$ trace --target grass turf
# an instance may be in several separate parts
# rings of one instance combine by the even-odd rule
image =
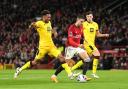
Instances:
[[[102,71],[98,71],[98,73],[100,77],[100,79],[92,79],[92,80],[85,83],[79,83],[78,81],[74,80],[69,80],[65,72],[64,71],[58,76],[59,82],[60,83],[52,83],[54,82],[50,81],[50,77],[54,72],[56,70],[26,70],[22,72],[18,79],[13,79],[14,70],[0,70],[0,89],[128,89],[128,71],[126,70],[116,70]],[[91,71],[88,71],[88,77],[90,73],[91,75]]]

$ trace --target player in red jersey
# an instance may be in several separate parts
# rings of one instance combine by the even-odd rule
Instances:
[[[84,65],[83,66],[83,75],[87,76],[86,75],[86,74],[88,67],[88,62],[90,62],[90,59],[87,53],[84,49],[84,48],[83,44],[80,44],[80,41],[83,34],[83,30],[82,23],[84,20],[82,16],[78,16],[76,22],[74,24],[70,25],[69,29],[68,30],[67,46],[65,49],[65,59],[67,63],[74,55],[78,55],[83,61]],[[51,76],[51,78],[54,82],[58,82],[57,77],[57,76],[63,69],[61,66],[59,67],[58,68],[54,74],[54,75]]]

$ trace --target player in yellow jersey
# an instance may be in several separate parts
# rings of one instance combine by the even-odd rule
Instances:
[[[30,28],[35,28],[37,31],[39,35],[39,44],[38,51],[34,60],[33,61],[29,61],[24,65],[20,68],[17,68],[15,74],[14,73],[14,78],[17,78],[20,73],[24,70],[31,67],[32,66],[37,64],[45,55],[46,54],[47,54],[54,57],[58,58],[62,64],[61,66],[65,69],[68,74],[69,77],[72,77],[72,73],[67,63],[65,63],[65,59],[64,58],[61,54],[61,53],[56,47],[53,42],[52,37],[52,32],[55,36],[56,34],[56,33],[52,28],[50,20],[51,20],[51,16],[50,11],[46,10],[43,10],[41,14],[42,14],[41,20],[33,23],[30,26]]]
[[[83,22],[83,26],[84,32],[83,30],[84,38],[84,43],[85,49],[90,56],[93,56],[93,65],[92,69],[93,67],[92,72],[93,72],[92,75],[94,78],[99,78],[99,77],[96,73],[98,62],[98,58],[99,60],[100,53],[96,47],[95,44],[95,38],[98,37],[109,37],[109,34],[102,34],[99,32],[99,28],[97,23],[93,21],[93,15],[92,11],[88,11],[90,12],[86,12],[86,20],[88,21]],[[82,65],[83,65],[82,61],[79,61],[76,65],[72,67],[72,71],[73,70],[77,68]]]

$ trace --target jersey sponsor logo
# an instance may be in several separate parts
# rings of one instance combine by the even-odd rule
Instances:
[[[77,36],[72,36],[75,38],[81,38],[81,35],[75,35]]]
[[[72,31],[71,33],[70,31],[69,36],[73,36]]]
[[[90,32],[94,32],[94,28],[90,28]]]

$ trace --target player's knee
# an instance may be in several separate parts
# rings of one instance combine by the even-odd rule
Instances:
[[[100,52],[97,50],[96,49],[93,53],[93,56],[100,56]]]
[[[94,58],[99,59],[100,56],[94,56]]]
[[[34,66],[34,62],[32,61],[30,61],[30,67],[33,67]]]
[[[84,62],[90,62],[92,60],[90,58],[86,58],[85,60],[84,58]]]
[[[93,56],[96,57],[94,56],[99,57],[100,55],[100,53],[94,53]]]
[[[66,60],[65,60],[69,67],[73,67],[75,65],[75,61],[72,59],[68,59]]]
[[[61,62],[65,62],[65,60],[64,56],[60,54],[58,57],[58,58],[60,61]]]
[[[30,62],[31,66],[37,65],[39,62],[34,60],[35,61],[32,61]]]

